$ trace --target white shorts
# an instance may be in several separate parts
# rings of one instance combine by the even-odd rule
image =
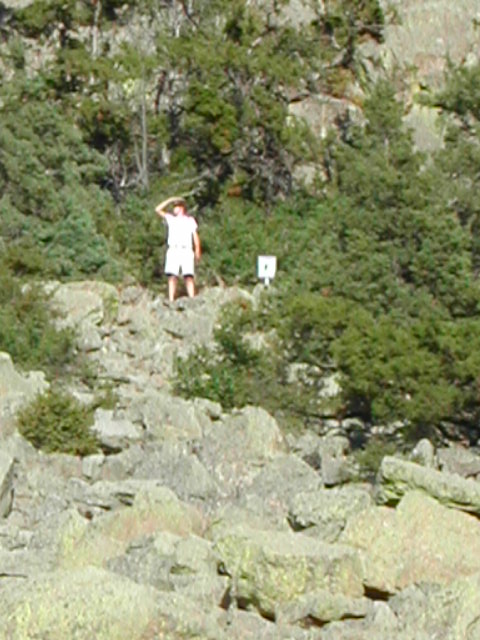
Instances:
[[[168,275],[178,276],[180,273],[184,276],[194,276],[194,267],[195,263],[193,250],[189,248],[169,247],[167,250],[165,261],[165,274]]]

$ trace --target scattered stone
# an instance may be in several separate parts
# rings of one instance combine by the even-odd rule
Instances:
[[[275,619],[281,623],[306,625],[307,624],[320,626],[330,621],[357,618],[365,618],[374,604],[366,597],[354,598],[324,590],[320,590],[305,594],[286,604],[277,606]]]
[[[339,545],[330,545],[300,534],[253,530],[246,527],[238,527],[216,541],[215,549],[220,559],[220,570],[232,578],[232,597],[245,607],[250,606],[255,608],[265,617],[273,619],[277,608],[290,602],[302,595],[322,588],[334,593],[340,593],[348,596],[359,597],[363,594],[363,572],[359,556],[354,549]]]
[[[407,492],[418,489],[437,499],[441,503],[454,508],[480,515],[480,484],[471,479],[466,479],[454,474],[429,468],[391,456],[387,456],[383,459],[379,472],[379,486],[377,498],[379,503],[392,505],[397,503]]]
[[[264,409],[256,407],[245,407],[244,409],[234,412],[223,420],[213,424],[198,445],[197,455],[206,468],[212,475],[223,496],[238,495],[241,487],[250,484],[260,469],[275,457],[286,452],[286,444],[276,421]]]
[[[296,456],[292,455],[282,455],[269,462],[253,479],[251,483],[242,490],[239,495],[240,504],[244,505],[248,510],[273,519],[286,520],[290,504],[297,494],[302,493],[315,494],[321,490],[323,486],[321,476],[308,465]]]
[[[396,509],[385,507],[374,507],[361,511],[350,519],[340,537],[340,543],[362,550],[365,569],[365,587],[369,592],[381,594],[392,594],[417,583],[446,584],[461,576],[468,576],[480,571],[480,521],[475,517],[443,506],[432,498],[418,491],[412,491],[405,495]]]
[[[419,441],[415,446],[411,453],[410,457],[411,461],[429,468],[437,468],[437,463],[435,453],[435,449],[433,445],[429,440],[425,438]]]
[[[262,409],[250,406],[226,414],[220,405],[205,399],[187,400],[173,396],[168,378],[176,355],[208,341],[214,318],[223,303],[239,295],[219,290],[168,306],[139,287],[126,287],[108,307],[94,284],[89,299],[90,312],[72,307],[87,356],[114,390],[117,399],[115,410],[96,410],[96,426],[106,453],[83,457],[40,453],[4,423],[6,414],[30,396],[33,381],[43,381],[43,374],[17,374],[8,356],[0,360],[0,637],[16,639],[31,637],[100,639],[200,638],[207,640],[370,640],[431,640],[434,633],[443,640],[478,640],[479,521],[480,495],[476,479],[480,463],[475,451],[455,446],[435,452],[428,441],[419,442],[412,455],[415,461],[386,457],[374,486],[352,482],[355,471],[349,446],[366,426],[355,420],[323,421],[317,431],[284,438],[274,418]],[[205,321],[189,335],[195,316],[205,312]],[[117,606],[122,610],[120,627],[113,617]],[[90,283],[77,288],[88,292]]]
[[[21,406],[33,400],[36,395],[45,392],[49,387],[49,383],[45,380],[45,376],[43,372],[30,372],[25,375],[18,373],[15,368],[9,354],[4,352],[0,352],[0,435],[7,435],[2,433],[4,424],[16,413]]]
[[[480,475],[480,455],[465,447],[458,445],[453,445],[449,447],[439,449],[437,453],[439,470],[459,475],[466,478],[472,478],[477,480]]]
[[[94,418],[94,424],[91,429],[98,439],[102,448],[106,452],[117,452],[128,446],[131,441],[133,443],[140,440],[142,436],[142,430],[127,419],[116,417],[113,410],[105,410],[100,408],[95,411]]]
[[[14,461],[12,457],[0,451],[0,518],[7,517],[11,510],[13,499],[13,483]]]
[[[220,631],[211,615],[194,607],[188,600],[176,595],[161,592],[151,587],[133,582],[118,574],[92,567],[76,570],[60,571],[44,574],[28,580],[9,581],[8,585],[0,589],[0,636],[4,638],[48,638],[52,640],[64,640],[68,638],[94,638],[98,640],[141,640],[155,637],[188,638],[200,637],[221,639]]]
[[[319,447],[319,453],[322,477],[325,485],[329,487],[341,484],[350,480],[354,475],[354,471],[351,460],[347,456],[350,449],[350,444],[348,439],[343,436],[334,435],[322,438]]]
[[[371,507],[373,502],[370,491],[366,487],[345,485],[341,487],[326,489],[316,492],[300,492],[291,499],[288,518],[293,529],[318,538],[326,542],[336,542],[351,517],[360,512]]]

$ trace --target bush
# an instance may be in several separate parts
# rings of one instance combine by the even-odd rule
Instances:
[[[225,308],[222,322],[215,333],[216,346],[211,349],[200,347],[187,358],[177,360],[174,386],[177,393],[186,397],[205,397],[218,402],[227,410],[249,404],[261,406],[274,415],[284,428],[292,430],[318,420],[321,416],[322,404],[319,400],[315,378],[310,376],[289,378],[289,361],[285,356],[281,342],[265,317],[269,310],[269,304],[267,299],[257,311],[248,303],[233,305]]]
[[[98,443],[96,438],[90,430],[93,419],[91,409],[82,405],[73,397],[63,392],[56,390],[52,390],[47,393],[37,397],[33,402],[21,410],[17,417],[18,428],[21,434],[37,448],[47,453],[57,452],[82,456],[92,454],[98,451]]]
[[[48,299],[41,287],[32,282],[29,286],[23,287],[18,279],[14,278],[6,272],[0,276],[0,351],[5,351],[9,353],[14,361],[23,368],[40,369],[53,376],[64,373],[74,360],[73,347],[74,343],[72,330],[64,329],[60,330],[55,327],[53,315],[48,305]]]
[[[359,468],[359,477],[362,479],[367,479],[375,477],[385,456],[392,455],[399,452],[397,443],[392,442],[384,437],[377,436],[373,436],[363,447],[354,451],[354,458]]]
[[[178,359],[176,365],[176,378],[175,385],[177,392],[188,397],[201,396],[220,402],[225,409],[230,409],[248,404],[265,404],[266,397],[272,393],[272,384],[276,378],[275,369],[276,360],[274,350],[268,351],[251,346],[245,338],[246,333],[256,331],[255,316],[251,305],[245,302],[242,306],[232,305],[225,308],[222,321],[215,333],[216,346],[212,349],[201,347],[186,359]]]
[[[121,265],[115,258],[109,242],[100,230],[102,220],[111,218],[113,213],[113,199],[106,189],[99,187],[107,178],[107,164],[104,158],[86,145],[70,117],[42,97],[25,96],[28,92],[28,80],[14,82],[1,96],[3,106],[0,116],[0,234],[8,245],[7,258],[16,274],[37,273],[44,277],[76,277],[100,273],[104,277],[114,278],[119,276]]]

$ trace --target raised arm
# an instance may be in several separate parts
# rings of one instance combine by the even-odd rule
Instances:
[[[156,206],[155,210],[156,214],[161,217],[164,217],[168,212],[166,209],[169,205],[177,201],[181,200],[181,198],[177,196],[173,196],[168,198]]]

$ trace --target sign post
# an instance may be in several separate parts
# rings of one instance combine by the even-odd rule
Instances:
[[[276,256],[266,255],[261,255],[257,257],[257,274],[258,278],[264,281],[265,286],[269,286],[271,280],[275,277],[276,271],[277,261]]]

